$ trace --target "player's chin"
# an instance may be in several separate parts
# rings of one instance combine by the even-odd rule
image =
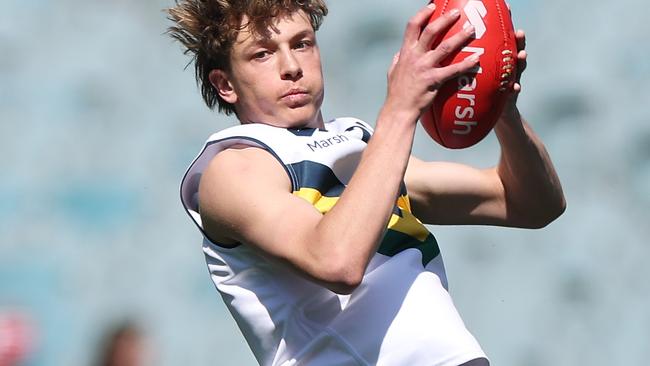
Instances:
[[[318,122],[319,110],[313,103],[308,103],[303,105],[290,107],[287,106],[284,110],[278,122],[284,125],[283,127],[290,128],[318,127],[314,125]]]
[[[295,128],[299,129],[304,128],[316,128],[320,127],[318,124],[318,120],[315,113],[300,113],[298,114],[292,114],[286,117],[283,122],[285,128]]]

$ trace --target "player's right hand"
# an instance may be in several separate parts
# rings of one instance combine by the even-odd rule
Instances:
[[[430,4],[411,18],[407,24],[401,49],[395,56],[388,73],[388,92],[385,107],[400,109],[410,113],[417,113],[418,117],[424,109],[430,105],[442,84],[447,80],[467,72],[478,64],[478,57],[471,57],[460,62],[446,66],[439,65],[442,61],[469,41],[474,35],[474,28],[470,26],[432,48],[436,39],[453,25],[459,18],[459,12],[455,9],[449,12],[427,24],[435,8],[435,4]]]

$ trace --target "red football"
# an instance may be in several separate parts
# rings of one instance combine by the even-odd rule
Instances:
[[[438,0],[430,22],[453,9],[460,10],[460,18],[447,32],[443,37],[439,37],[434,46],[471,24],[475,27],[475,38],[459,51],[440,64],[445,66],[462,60],[475,54],[479,56],[479,66],[472,72],[448,81],[442,86],[434,100],[431,108],[423,113],[421,121],[425,129],[432,138],[443,146],[454,149],[466,148],[479,142],[491,131],[500,115],[516,77],[516,42],[509,7],[504,0]]]

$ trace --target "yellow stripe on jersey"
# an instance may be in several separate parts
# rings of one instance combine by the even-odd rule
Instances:
[[[387,228],[410,236],[422,242],[425,241],[429,233],[426,228],[411,212],[408,196],[400,196],[397,201],[397,205],[402,211],[402,216],[392,214]],[[296,196],[304,199],[315,207],[322,214],[328,213],[340,197],[328,197],[324,196],[316,189],[303,187],[292,193]]]
[[[422,242],[425,241],[430,233],[426,228],[412,213],[408,195],[400,195],[397,200],[397,206],[402,210],[402,217],[394,214],[392,215],[388,225],[388,228],[411,236]]]
[[[422,242],[426,240],[427,237],[430,233],[426,228],[413,214],[406,210],[403,210],[402,213],[403,217],[393,214],[390,219],[388,226],[389,229],[403,233],[409,235],[414,238]]]
[[[397,206],[401,209],[409,212],[410,213],[412,212],[408,195],[400,195],[397,200]]]
[[[327,197],[322,195],[318,190],[311,188],[306,188],[304,187],[299,190],[293,192],[294,195],[304,199],[311,204],[320,212],[324,214],[330,211],[333,206],[335,205],[339,198],[340,197]]]

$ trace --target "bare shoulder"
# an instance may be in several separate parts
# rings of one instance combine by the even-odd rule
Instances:
[[[241,208],[253,197],[272,196],[271,192],[291,192],[291,183],[281,163],[269,152],[260,148],[244,146],[236,146],[218,153],[210,162],[203,173],[199,187],[199,195],[200,211],[204,227],[210,238],[214,241],[229,244],[236,242],[239,236],[232,230],[241,226],[246,210]]]
[[[256,175],[279,173],[283,173],[283,169],[281,163],[269,152],[261,148],[254,147],[243,145],[236,145],[219,153],[212,159],[204,172],[203,176],[209,180],[216,179],[220,179],[228,181],[245,177],[251,174]]]

